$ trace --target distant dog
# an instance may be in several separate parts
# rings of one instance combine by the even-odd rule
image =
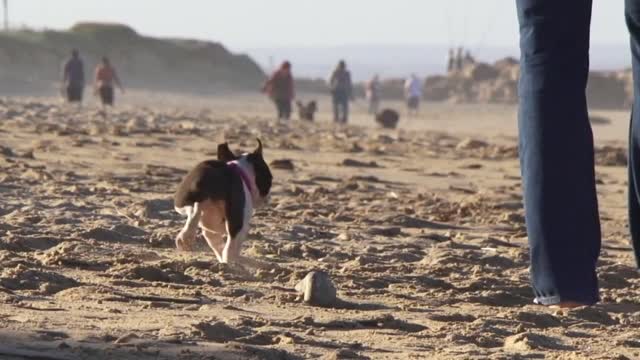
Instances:
[[[392,109],[384,109],[375,115],[375,122],[384,128],[395,129],[399,121],[399,117],[400,117],[398,112]]]
[[[312,121],[314,121],[314,115],[316,111],[317,113],[317,105],[316,101],[311,101],[305,105],[302,101],[297,101],[296,104],[298,109],[298,113],[301,120]]]
[[[266,202],[272,185],[272,175],[268,166],[263,157],[262,144],[258,138],[258,146],[255,151],[236,156],[225,143],[218,146],[217,160],[208,160],[200,163],[186,175],[178,187],[174,197],[174,205],[177,212],[188,217],[176,240],[176,247],[181,250],[192,250],[196,237],[197,227],[201,229],[206,240],[220,263],[241,262],[240,252],[242,243],[248,235],[250,220],[254,210]]]

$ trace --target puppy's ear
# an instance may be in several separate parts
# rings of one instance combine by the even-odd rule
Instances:
[[[238,158],[230,149],[227,143],[222,143],[224,144],[219,144],[217,150],[217,156],[218,160],[226,162],[232,161],[237,159]]]
[[[256,138],[257,142],[258,142],[258,146],[257,148],[254,152],[254,154],[262,156],[262,144],[260,139],[258,138]]]

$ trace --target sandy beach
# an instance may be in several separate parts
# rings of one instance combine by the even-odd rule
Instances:
[[[0,105],[0,359],[544,359],[639,359],[640,345],[634,325],[640,321],[640,278],[634,266],[626,222],[626,142],[629,113],[620,111],[594,111],[598,187],[604,238],[599,268],[602,302],[597,306],[572,310],[554,310],[532,304],[517,152],[516,105],[426,103],[418,119],[401,119],[398,130],[377,129],[361,100],[353,105],[354,113],[350,126],[338,127],[330,123],[328,97],[304,95],[300,98],[320,100],[318,122],[276,123],[271,103],[259,95],[230,94],[208,97],[134,91],[121,96],[122,104],[105,115],[92,98],[82,110],[51,98],[3,98]],[[177,252],[173,241],[185,220],[173,210],[172,195],[184,174],[199,161],[216,157],[216,144],[227,141],[234,150],[252,151],[256,136],[263,140],[266,161],[273,164],[274,185],[270,204],[256,212],[243,254],[264,263],[264,269],[241,269],[219,264],[199,234],[201,247],[197,252]],[[329,274],[342,301],[339,306],[324,308],[305,305],[294,287],[309,271],[322,270]],[[399,109],[399,103],[385,104]]]

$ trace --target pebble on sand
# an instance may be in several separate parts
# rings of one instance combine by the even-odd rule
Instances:
[[[303,295],[304,302],[311,305],[318,306],[332,306],[337,302],[336,289],[331,280],[330,276],[326,273],[322,271],[312,271],[307,274],[304,279],[299,282],[295,287],[298,292]]]
[[[292,160],[288,159],[278,159],[274,160],[270,163],[271,167],[275,169],[288,170],[294,170],[294,164]]]

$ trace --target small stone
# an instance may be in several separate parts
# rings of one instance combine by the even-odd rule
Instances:
[[[569,350],[570,348],[561,343],[558,339],[540,334],[530,333],[521,333],[519,334],[507,337],[504,342],[504,349],[508,351],[524,352],[528,351],[549,349],[556,350]]]
[[[226,342],[234,340],[241,337],[250,335],[246,331],[240,330],[233,327],[222,321],[201,321],[191,325],[193,329],[197,331],[202,338],[210,341],[219,342]]]
[[[369,162],[365,162],[348,158],[343,160],[342,164],[343,166],[354,167],[360,167],[375,168],[380,167],[377,163],[373,161]]]
[[[118,338],[113,342],[116,344],[123,344],[131,342],[132,340],[139,339],[139,337],[137,334],[133,333],[129,333],[127,334],[122,336]]]
[[[336,293],[336,289],[327,273],[320,271],[313,271],[305,275],[307,276],[294,287],[299,293],[303,294],[303,299],[305,303],[316,306],[330,306],[336,303],[337,299]]]
[[[490,145],[488,143],[480,140],[468,138],[463,140],[456,146],[457,151],[458,150],[471,150],[483,148],[487,147]]]
[[[341,241],[347,241],[351,240],[351,238],[349,234],[347,233],[340,233],[336,239],[336,240]]]
[[[294,170],[294,164],[292,160],[288,159],[276,159],[278,160],[273,160],[270,164],[274,169],[289,170]]]
[[[401,234],[401,228],[399,227],[373,227],[368,230],[369,235],[378,235],[388,237],[393,237],[397,236]]]
[[[356,352],[352,350],[348,349],[340,349],[331,354],[326,355],[323,359],[327,360],[340,359],[363,359],[363,357],[361,356]]]
[[[136,132],[145,130],[147,128],[147,124],[146,120],[138,117],[134,117],[129,120],[126,125],[126,128],[128,132]]]

